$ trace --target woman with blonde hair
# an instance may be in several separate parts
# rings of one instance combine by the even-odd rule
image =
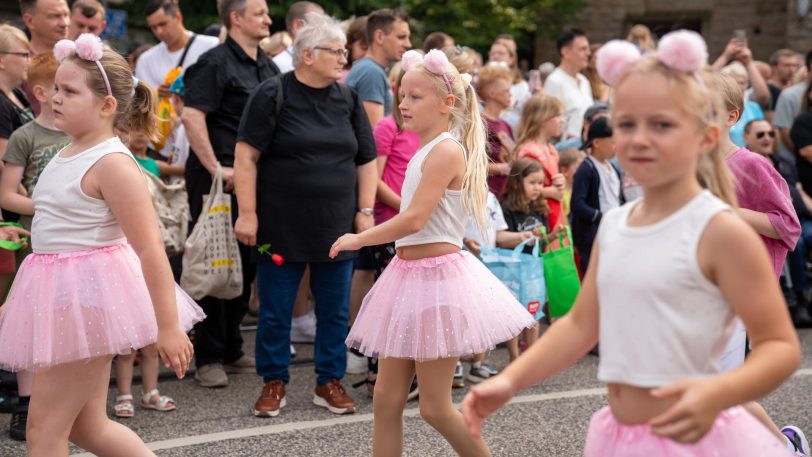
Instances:
[[[656,46],[650,29],[645,25],[641,24],[637,24],[632,26],[626,39],[639,48],[641,52],[645,53],[654,51]]]

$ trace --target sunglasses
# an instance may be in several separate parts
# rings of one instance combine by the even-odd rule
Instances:
[[[756,133],[756,137],[757,139],[761,139],[764,138],[765,135],[769,135],[770,138],[775,138],[775,131],[771,130],[772,131],[766,131],[758,132]]]

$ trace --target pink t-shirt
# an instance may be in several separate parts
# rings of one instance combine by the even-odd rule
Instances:
[[[419,149],[420,139],[417,133],[409,131],[398,132],[394,118],[390,115],[381,120],[375,127],[373,132],[378,156],[387,158],[381,178],[393,191],[400,195],[408,163]],[[375,223],[380,224],[390,219],[399,213],[399,208],[392,208],[379,201],[376,201],[374,211]]]
[[[739,207],[767,214],[768,218],[780,238],[775,240],[761,235],[769,254],[776,277],[780,276],[788,250],[794,250],[800,234],[800,224],[793,206],[787,183],[770,162],[764,157],[745,148],[740,148],[726,158],[726,162],[734,177],[736,194]]]

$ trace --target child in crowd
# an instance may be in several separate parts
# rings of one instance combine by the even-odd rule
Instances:
[[[545,175],[542,195],[546,200],[549,211],[549,226],[553,229],[566,223],[562,212],[561,203],[566,182],[564,177],[559,170],[559,156],[551,141],[561,136],[564,123],[562,115],[563,107],[557,97],[538,95],[532,97],[525,103],[517,132],[517,158],[528,157],[540,163]]]
[[[737,214],[759,234],[767,250],[776,282],[780,277],[788,252],[793,250],[801,232],[800,223],[794,208],[787,183],[769,160],[745,148],[734,144],[730,129],[736,125],[745,106],[743,90],[734,78],[725,74],[719,74],[715,77],[713,89],[720,95],[725,106],[727,117],[722,125],[720,147],[724,154],[725,161],[733,176],[738,205]],[[751,402],[744,405],[751,414],[758,419],[775,435],[786,442],[795,450],[797,440],[797,450],[808,454],[809,446],[802,432],[792,425],[779,429],[758,403]],[[723,372],[730,371],[742,365],[745,359],[747,339],[744,325],[737,319],[733,335],[722,354],[720,367]]]
[[[600,339],[599,379],[608,383],[609,406],[596,413],[590,423],[584,455],[588,457],[749,455],[790,456],[783,444],[740,406],[772,391],[793,373],[800,363],[800,346],[762,242],[750,227],[730,209],[736,198],[718,139],[727,113],[711,88],[713,76],[704,70],[708,52],[700,35],[681,30],[664,36],[656,54],[640,57],[638,49],[628,42],[612,41],[598,52],[598,68],[602,78],[616,89],[612,116],[617,151],[622,167],[644,187],[644,198],[604,214],[586,277],[573,309],[550,328],[528,352],[497,376],[471,389],[462,406],[472,436],[479,436],[482,421],[508,401],[517,392],[570,366]],[[746,323],[754,348],[743,365],[728,373],[719,373],[719,356],[732,331],[736,315]]]
[[[169,140],[172,146],[166,161],[169,166],[173,167],[173,172],[167,174],[169,183],[176,184],[182,180],[184,174],[186,161],[189,155],[190,149],[189,143],[185,131],[185,127],[182,122],[178,122],[171,134]],[[185,89],[183,75],[177,77],[169,87],[169,91],[171,95],[170,100],[179,118],[181,116],[184,108],[183,96],[185,95]]]
[[[463,242],[464,246],[473,254],[479,258],[483,249],[493,249],[498,246],[508,248],[514,247],[523,241],[534,236],[532,231],[510,232],[499,200],[492,192],[488,192],[488,197],[486,208],[488,219],[488,226],[484,233],[480,233],[473,219],[469,218],[465,231]],[[498,371],[485,363],[486,353],[473,355],[470,370],[466,372],[463,378],[475,384],[496,375]],[[518,338],[512,338],[508,343],[508,348],[518,354]]]
[[[159,372],[159,357],[156,345],[152,344],[141,349],[139,363],[142,381],[142,395],[139,403],[141,407],[164,412],[173,411],[176,407],[176,402],[170,397],[160,395],[157,385]],[[132,418],[135,413],[135,407],[132,391],[132,383],[136,353],[120,354],[115,357],[115,364],[116,384],[118,393],[113,406],[114,415],[119,418]],[[162,172],[171,171],[172,175],[183,174],[183,165],[177,166],[172,166],[163,161],[154,159],[147,154],[149,140],[146,134],[133,130],[126,135],[128,147],[136,161],[142,169],[157,178],[162,178]]]
[[[570,224],[571,200],[574,174],[584,160],[586,156],[584,152],[574,147],[569,147],[559,152],[559,170],[566,180],[566,184],[563,192],[562,205],[563,215]]]
[[[112,355],[124,354],[156,342],[164,361],[181,379],[192,356],[192,346],[184,331],[205,316],[190,298],[174,285],[145,180],[127,148],[114,135],[114,130],[140,129],[155,135],[153,94],[148,86],[135,80],[126,61],[91,34],[82,34],[76,41],[60,40],[53,51],[60,64],[55,76],[55,93],[52,98],[54,127],[70,135],[72,142],[55,156],[42,172],[33,195],[32,254],[24,260],[0,317],[0,366],[8,370],[34,370],[27,439],[29,456],[68,456],[68,440],[97,455],[119,455],[122,449],[148,456],[150,450],[131,430],[107,418],[106,405]]]
[[[496,244],[504,248],[511,248],[530,237],[540,237],[542,228],[547,229],[547,215],[548,209],[542,194],[545,178],[545,172],[539,162],[530,158],[520,158],[513,163],[501,204],[502,211],[507,227],[507,232],[513,234],[513,238]],[[530,347],[538,338],[538,323],[532,327],[525,329],[521,335],[524,347]],[[511,362],[519,357],[519,337],[508,341],[507,346]],[[527,253],[532,253],[532,246],[528,245],[523,249]]]
[[[368,356],[380,358],[374,400],[373,455],[398,455],[402,454],[403,410],[412,379],[416,373],[420,390],[420,415],[445,437],[459,455],[484,456],[490,454],[483,440],[468,436],[461,416],[452,403],[451,386],[456,363],[460,356],[485,352],[534,324],[532,318],[505,287],[475,258],[461,249],[466,219],[472,213],[481,231],[486,227],[486,138],[470,76],[460,74],[441,51],[433,50],[424,57],[412,50],[404,53],[400,106],[405,128],[419,133],[421,146],[409,164],[403,186],[400,213],[385,223],[358,234],[345,234],[334,243],[329,254],[334,258],[339,252],[396,241],[397,254],[366,297],[356,321],[347,338],[347,344]]]
[[[0,207],[20,215],[20,222],[26,230],[30,230],[34,207],[30,198],[41,172],[55,154],[69,143],[71,137],[55,128],[51,101],[54,91],[54,78],[58,64],[52,52],[44,52],[32,58],[28,70],[28,83],[33,95],[40,104],[40,113],[33,122],[28,122],[13,132],[8,141],[6,152],[3,156],[4,167],[0,179]],[[32,380],[32,374],[26,371],[18,371],[17,378],[19,401],[10,421],[9,435],[16,440],[25,440],[25,435]],[[17,252],[17,263],[18,267],[31,251],[30,245],[26,245]],[[22,184],[24,193],[19,190]]]
[[[612,129],[606,117],[597,119],[590,124],[585,145],[589,155],[575,172],[572,197],[572,222],[573,242],[580,255],[580,271],[585,272],[589,263],[593,242],[597,234],[601,218],[607,212],[623,203],[620,172],[610,160],[615,156],[615,145],[612,136]]]
[[[378,154],[377,163],[379,177],[374,208],[375,225],[382,224],[398,214],[401,204],[401,192],[408,164],[419,148],[420,138],[415,132],[404,130],[402,116],[396,104],[391,115],[384,117],[374,128],[373,133]],[[369,372],[366,382],[370,395],[373,393],[377,367],[374,360],[367,361],[357,349],[349,348],[348,353],[348,372],[364,372],[365,367]],[[376,265],[380,268],[389,263],[394,255],[394,242],[371,248]],[[352,326],[359,310],[363,297],[359,296],[351,301],[350,326]],[[405,72],[400,68],[392,83],[396,98],[400,104],[399,88]],[[411,389],[411,398],[417,397],[416,389]],[[350,371],[351,362],[354,366]]]
[[[488,166],[488,186],[490,191],[499,197],[503,191],[510,167],[511,157],[514,146],[512,129],[501,117],[502,113],[512,105],[512,101],[510,92],[513,76],[509,68],[505,66],[495,65],[487,65],[479,70],[476,91],[483,104],[482,116],[486,122],[487,132],[488,152],[490,159]]]
[[[185,164],[181,163],[172,165],[163,160],[156,160],[148,155],[149,138],[142,132],[132,131],[127,134],[127,144],[137,163],[146,171],[158,178],[183,176],[184,172]]]

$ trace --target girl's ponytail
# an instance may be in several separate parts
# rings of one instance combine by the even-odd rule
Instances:
[[[151,88],[145,82],[133,79],[135,83],[133,87],[133,93],[126,111],[124,115],[117,118],[117,123],[116,128],[123,131],[135,131],[143,133],[151,140],[157,140],[159,135],[157,124],[158,119],[155,113],[156,107],[155,96]]]
[[[465,97],[464,112],[462,113],[463,123],[460,139],[466,151],[467,164],[462,186],[465,204],[481,232],[485,231],[489,225],[486,213],[488,187],[487,182],[487,171],[488,157],[486,149],[487,139],[484,122],[480,115],[478,101],[475,92],[470,84],[465,84],[464,93]]]

